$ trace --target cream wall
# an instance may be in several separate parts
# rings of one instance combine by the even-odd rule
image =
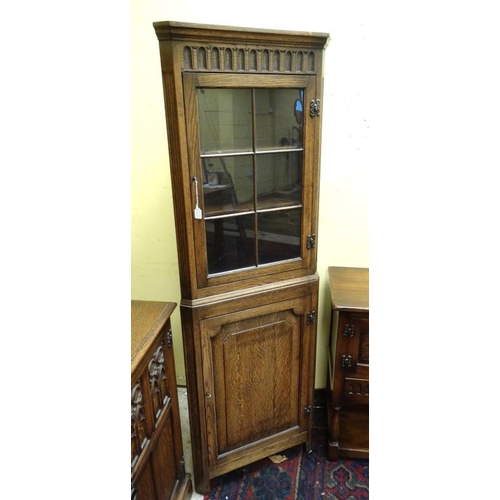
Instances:
[[[358,3],[347,3],[341,6],[327,1],[314,3],[313,7],[296,0],[286,4],[257,0],[242,8],[229,1],[213,1],[206,10],[207,3],[194,0],[174,4],[152,0],[132,0],[132,85],[131,242],[132,246],[131,279],[132,299],[157,300],[180,302],[180,294],[168,152],[158,44],[152,23],[165,20],[276,29],[323,32],[329,33],[331,39],[325,54],[320,206],[318,237],[318,271],[320,278],[316,388],[324,387],[326,383],[327,351],[329,320],[329,295],[327,267],[331,265],[369,267],[368,220],[368,145],[370,125],[367,102],[369,83],[367,72],[367,46],[370,42],[366,21],[368,14]],[[185,384],[179,307],[172,316],[178,384]]]

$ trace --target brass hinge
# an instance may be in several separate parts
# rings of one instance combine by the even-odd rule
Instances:
[[[305,406],[303,410],[303,414],[305,418],[309,417],[311,415],[312,409],[310,405],[306,406]]]
[[[342,355],[341,358],[341,366],[345,368],[348,368],[352,366],[352,356],[350,355]]]
[[[306,324],[309,325],[316,322],[316,311],[312,310],[314,311],[310,311],[307,313],[307,317]]]
[[[312,117],[321,115],[320,114],[320,99],[316,99],[315,101],[314,99],[310,101],[310,116]]]
[[[170,329],[167,334],[167,343],[168,347],[172,347],[172,342],[173,344],[172,337],[172,330]]]
[[[346,324],[344,327],[343,332],[343,336],[351,337],[352,338],[354,336],[355,332],[355,326],[353,325]]]
[[[308,235],[307,238],[306,246],[308,250],[314,248],[316,244],[316,235],[314,234],[310,234],[312,235]]]
[[[184,455],[183,454],[180,461],[180,465],[179,470],[177,475],[177,479],[182,480],[186,474],[185,461]]]

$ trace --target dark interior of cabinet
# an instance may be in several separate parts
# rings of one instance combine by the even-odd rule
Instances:
[[[206,220],[206,234],[209,274],[213,274],[243,268],[259,266],[292,259],[300,258],[300,238],[301,232],[300,209],[289,209],[280,211],[249,214]]]

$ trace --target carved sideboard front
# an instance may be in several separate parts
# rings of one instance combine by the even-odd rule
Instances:
[[[132,301],[131,308],[131,464],[132,500],[182,500],[189,498],[192,488],[190,477],[185,473],[173,351],[170,316],[177,304],[165,302]]]

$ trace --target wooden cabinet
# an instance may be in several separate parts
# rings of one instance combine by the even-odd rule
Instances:
[[[323,34],[267,31],[169,22],[153,23],[159,42],[164,92],[182,298],[191,300],[285,279],[309,276],[316,271],[315,241],[317,233],[323,51],[329,36]]]
[[[172,341],[172,333],[170,323],[170,316],[177,304],[172,303],[141,301],[131,301],[131,435],[132,499],[143,500],[183,500],[188,498],[192,490],[190,476],[185,473]]]
[[[210,479],[263,457],[299,443],[311,444],[310,410],[313,398],[318,284],[316,269],[323,52],[329,35],[199,25],[171,22],[153,23],[159,42],[163,80],[182,298],[181,312],[192,442],[195,487],[201,494],[210,491]]]
[[[279,286],[258,287],[226,301],[215,300],[203,306],[180,309],[187,334],[184,338],[188,384],[188,397],[193,447],[193,460],[195,487],[200,493],[209,490],[210,479],[257,460],[302,443],[311,450],[312,426],[311,410],[313,402],[316,335],[317,278],[313,276],[306,282],[284,282]]]
[[[347,457],[368,458],[369,454],[369,270],[364,268],[329,267],[329,273],[332,308],[329,367],[329,374],[327,383],[328,395],[327,401],[328,405],[329,427],[328,459],[337,460],[340,456]]]

